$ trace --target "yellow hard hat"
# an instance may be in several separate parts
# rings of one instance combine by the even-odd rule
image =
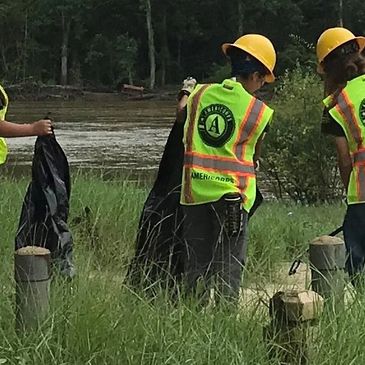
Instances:
[[[227,51],[232,47],[237,48],[246,52],[255,58],[263,64],[267,68],[270,73],[269,75],[266,75],[265,80],[269,83],[274,82],[275,78],[273,71],[276,63],[276,53],[273,45],[269,39],[262,35],[258,34],[247,34],[237,39],[233,44],[229,43],[222,44],[222,49],[223,53],[227,56]]]
[[[316,50],[318,62],[319,64],[317,69],[319,73],[323,73],[323,69],[321,64],[326,57],[333,51],[340,46],[352,40],[356,40],[358,44],[361,52],[365,47],[365,37],[360,36],[356,37],[352,32],[345,28],[341,27],[336,27],[334,28],[330,28],[324,31],[319,38],[317,43]]]

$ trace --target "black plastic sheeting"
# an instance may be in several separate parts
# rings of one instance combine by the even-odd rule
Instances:
[[[182,248],[182,213],[179,202],[180,197],[184,148],[182,141],[184,124],[175,122],[168,138],[159,167],[157,177],[153,187],[144,205],[140,220],[136,243],[136,251],[128,272],[128,281],[135,286],[145,286],[165,280],[171,283],[179,280],[183,271],[181,258]]]
[[[164,286],[173,286],[181,280],[184,271],[182,256],[184,248],[182,234],[183,214],[179,203],[180,199],[183,160],[184,156],[183,134],[184,124],[175,122],[168,138],[159,167],[156,180],[142,210],[137,237],[135,255],[129,267],[127,278],[128,283],[138,287],[147,288],[154,284],[162,282]],[[255,203],[249,214],[249,219],[264,200],[257,188]]]
[[[74,276],[75,272],[72,259],[73,239],[67,224],[69,212],[69,202],[71,191],[71,186],[68,161],[61,147],[58,143],[54,135],[38,137],[36,141],[32,165],[32,180],[28,187],[23,203],[19,223],[18,229],[15,240],[15,249],[27,246],[39,246],[47,248],[51,251],[52,262],[55,268],[63,275],[70,278]]]

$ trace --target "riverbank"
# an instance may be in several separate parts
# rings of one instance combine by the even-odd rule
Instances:
[[[122,84],[118,85],[114,88],[110,87],[86,87],[67,85],[49,85],[38,82],[29,81],[23,83],[8,85],[3,85],[12,100],[23,101],[99,101],[107,102],[126,101],[156,100],[157,101],[176,101],[178,91],[181,87],[181,84],[173,84],[162,87],[157,87],[152,90],[141,86],[137,86],[136,90],[130,89],[124,89]],[[274,90],[272,86],[268,84],[255,94],[260,98],[267,101],[271,99],[274,94]],[[143,91],[138,90],[143,88]]]
[[[268,321],[267,308],[262,303],[268,301],[268,285],[278,291],[285,283],[287,263],[306,249],[308,242],[315,237],[331,231],[341,223],[345,208],[343,204],[306,207],[292,204],[264,203],[250,223],[249,262],[243,283],[245,288],[260,288],[261,298],[254,296],[235,314],[212,308],[202,312],[190,302],[179,301],[173,306],[167,299],[163,291],[153,302],[142,293],[135,293],[123,284],[123,278],[129,261],[133,254],[134,241],[139,217],[148,189],[122,179],[106,181],[96,175],[74,174],[69,224],[74,235],[76,264],[78,271],[77,278],[70,284],[55,278],[52,284],[52,307],[50,317],[40,332],[18,337],[13,328],[13,243],[22,201],[28,181],[24,179],[16,180],[0,178],[0,218],[2,225],[0,232],[0,278],[2,285],[0,296],[0,363],[12,365],[24,364],[105,365],[146,364],[150,365],[213,364],[253,364],[268,365],[274,362],[267,360],[267,350],[262,340],[262,328]],[[365,301],[364,297],[355,297],[352,305],[347,311],[321,318],[316,332],[312,332],[310,352],[313,364],[364,364],[364,359],[362,339]],[[83,212],[86,206],[92,210],[89,219],[84,219]]]
[[[23,83],[8,85],[4,86],[11,100],[24,101],[79,101],[77,100],[111,102],[120,100],[124,101],[143,100],[153,100],[168,101],[176,99],[177,90],[179,90],[180,85],[169,85],[165,87],[152,90],[143,87],[143,91],[133,90],[124,91],[121,84],[115,88],[105,87],[94,88],[68,85],[49,85],[38,82],[29,81]]]

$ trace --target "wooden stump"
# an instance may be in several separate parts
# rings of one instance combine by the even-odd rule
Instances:
[[[320,294],[326,300],[331,299],[335,305],[344,304],[344,286],[345,288],[344,272],[346,257],[346,251],[344,241],[338,237],[322,236],[315,239],[310,243],[309,252],[309,257],[311,269],[312,280],[311,284],[313,290]]]
[[[49,311],[49,298],[50,276],[50,250],[41,247],[31,246],[18,249],[15,253],[15,270],[16,292],[16,329],[22,331],[37,328],[46,317]]]
[[[323,299],[316,293],[312,291],[294,291],[278,292],[270,299],[270,315],[272,319],[269,325],[264,328],[264,338],[268,345],[268,353],[271,360],[280,364],[303,365],[308,364],[308,332],[309,328],[320,315],[323,309]]]

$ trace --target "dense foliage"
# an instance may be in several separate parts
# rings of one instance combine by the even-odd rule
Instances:
[[[268,36],[272,39],[279,53],[278,73],[283,73],[286,68],[291,68],[297,60],[306,64],[314,53],[305,46],[315,42],[321,32],[327,27],[342,23],[358,34],[365,32],[364,9],[361,0],[347,0],[341,9],[341,0],[332,1],[316,0],[258,0],[254,2],[239,0],[226,1],[220,0],[106,0],[2,0],[0,6],[0,79],[12,83],[32,79],[52,84],[57,83],[90,86],[103,86],[114,87],[121,82],[126,82],[154,86],[152,81],[156,78],[156,86],[177,82],[190,73],[200,80],[209,77],[217,65],[223,65],[225,61],[220,51],[220,44],[226,41],[233,41],[240,33],[259,32]],[[149,79],[153,72],[153,80]]]
[[[288,196],[297,202],[308,203],[330,201],[342,195],[341,185],[337,169],[335,148],[330,138],[323,135],[320,130],[320,124],[323,108],[320,102],[323,96],[323,86],[320,80],[313,72],[308,72],[298,67],[291,72],[287,72],[282,78],[281,82],[275,93],[272,103],[275,110],[275,119],[265,141],[264,157],[262,167],[271,184],[272,190],[278,198]]]

